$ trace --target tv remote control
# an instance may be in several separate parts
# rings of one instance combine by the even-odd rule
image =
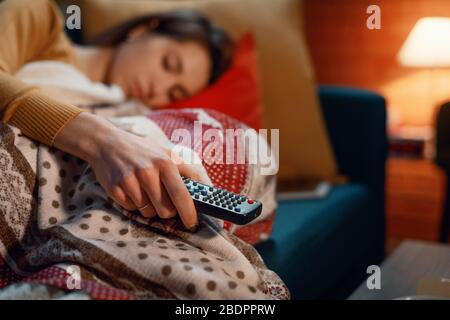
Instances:
[[[238,225],[245,225],[258,217],[262,211],[262,203],[258,201],[218,188],[198,182],[186,177],[182,177],[183,180],[194,201],[195,206],[198,212],[231,222]]]

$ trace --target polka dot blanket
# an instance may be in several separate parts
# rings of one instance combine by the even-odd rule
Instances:
[[[53,292],[73,294],[75,289],[84,297],[95,299],[290,299],[290,292],[278,275],[267,267],[254,247],[239,237],[235,226],[224,224],[221,220],[199,214],[199,231],[192,233],[184,228],[179,217],[168,219],[143,219],[140,215],[124,211],[109,199],[97,181],[89,165],[80,159],[47,146],[35,144],[8,125],[0,124],[0,290],[0,297],[7,289],[14,298],[14,292],[23,292],[24,288],[31,288],[28,296],[49,298]],[[245,164],[231,165],[204,164],[198,167],[215,185],[263,199],[266,210],[263,214],[267,220],[275,211],[273,196],[273,178],[260,176],[255,166]],[[150,138],[171,136],[175,127],[194,130],[192,123],[200,118],[206,119],[205,127],[232,127],[238,125],[222,115],[188,109],[183,116],[170,111],[154,112],[148,117],[124,118],[113,121],[124,129]],[[202,151],[201,147],[193,145],[194,151]],[[42,286],[58,290],[42,290]],[[259,226],[269,233],[268,227]]]

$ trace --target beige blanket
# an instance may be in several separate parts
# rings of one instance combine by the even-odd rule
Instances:
[[[256,250],[235,236],[228,234],[217,220],[201,215],[199,232],[193,233],[185,230],[179,218],[165,220],[157,218],[137,223],[133,214],[123,212],[111,202],[97,182],[89,165],[82,160],[43,145],[38,145],[19,134],[17,129],[0,124],[0,254],[16,273],[28,275],[50,265],[66,264],[79,266],[83,272],[81,276],[89,277],[115,288],[122,289],[139,298],[162,299],[290,299],[289,290],[275,273],[267,268]]]

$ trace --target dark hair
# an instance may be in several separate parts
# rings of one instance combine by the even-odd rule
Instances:
[[[192,10],[176,10],[170,12],[151,14],[135,18],[113,27],[86,43],[90,45],[98,45],[103,46],[119,44],[127,39],[129,32],[136,27],[143,25],[148,26],[149,31],[161,35],[171,37],[179,41],[192,40],[198,42],[208,50],[212,65],[212,69],[208,83],[210,84],[214,82],[230,67],[232,60],[234,48],[234,43],[228,34],[222,29],[212,23],[204,15]]]

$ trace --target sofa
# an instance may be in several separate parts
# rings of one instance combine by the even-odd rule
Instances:
[[[369,265],[379,265],[384,258],[385,234],[384,187],[385,179],[385,163],[387,152],[386,119],[385,101],[383,97],[369,91],[331,86],[320,86],[318,92],[324,118],[340,172],[348,178],[348,183],[333,186],[326,198],[317,200],[297,200],[281,201],[277,210],[271,237],[266,241],[255,246],[268,266],[275,271],[285,282],[291,292],[292,299],[345,299],[367,276],[366,270]]]
[[[291,292],[293,299],[342,299],[347,297],[352,291],[367,275],[367,266],[380,263],[384,256],[385,223],[384,210],[384,182],[387,142],[385,125],[386,119],[385,101],[382,97],[374,93],[362,90],[329,86],[320,86],[318,90],[323,115],[332,145],[339,171],[349,179],[349,183],[335,186],[324,200],[298,201],[283,201],[279,203],[271,237],[256,247],[269,268],[273,269],[285,281]],[[65,30],[74,43],[83,43],[81,30]]]

